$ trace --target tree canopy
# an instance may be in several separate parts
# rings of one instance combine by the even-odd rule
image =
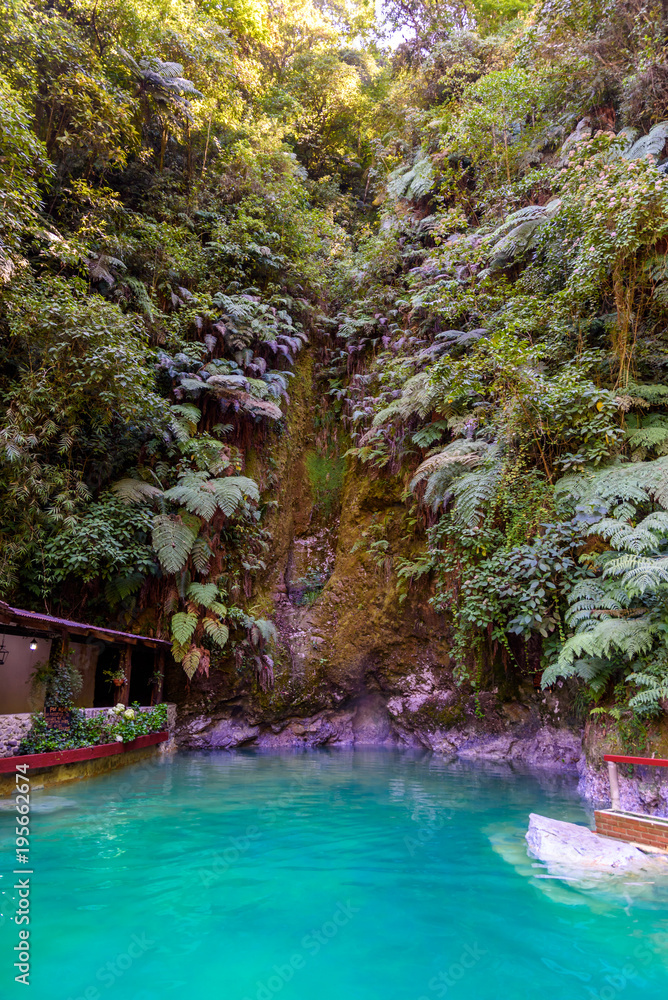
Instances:
[[[542,675],[544,685],[579,676],[593,699],[621,682],[625,709],[656,714],[668,698],[668,498],[664,487],[668,444],[668,73],[664,56],[668,21],[661,2],[556,0],[386,0],[379,21],[370,0],[67,0],[5,0],[0,18],[0,591],[17,602],[169,634],[189,679],[229,655],[251,664],[261,686],[271,685],[275,628],[253,599],[272,554],[270,519],[280,485],[272,469],[307,353],[324,400],[318,430],[368,477],[398,477],[405,488],[405,534],[418,541],[418,556],[392,555],[382,534],[373,540],[402,595],[429,576],[432,606],[450,622],[456,671],[463,684],[492,683],[498,671]]]

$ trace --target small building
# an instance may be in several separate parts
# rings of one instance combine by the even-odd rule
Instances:
[[[0,715],[42,711],[44,695],[33,687],[32,676],[38,665],[48,662],[54,640],[62,640],[64,653],[69,653],[82,674],[83,685],[75,705],[82,708],[111,706],[119,702],[130,704],[136,701],[145,706],[161,702],[166,656],[171,648],[171,642],[157,638],[127,633],[12,607],[0,600]],[[124,676],[124,682],[112,682],[108,675],[115,672]]]

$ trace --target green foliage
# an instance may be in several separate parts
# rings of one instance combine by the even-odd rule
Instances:
[[[616,680],[629,688],[623,712],[655,711],[662,701],[668,567],[668,358],[663,340],[668,323],[668,168],[663,10],[656,5],[573,3],[490,2],[385,4],[387,24],[403,40],[384,52],[369,2],[328,4],[290,0],[279,9],[249,0],[220,3],[8,0],[0,22],[0,566],[0,590],[13,601],[169,633],[189,681],[232,658],[265,688],[273,678],[274,631],[248,611],[271,561],[271,538],[262,516],[277,494],[275,451],[300,438],[290,396],[312,370],[318,387],[317,440],[304,449],[314,516],[327,523],[338,514],[345,461],[362,463],[371,477],[397,477],[411,509],[396,530],[411,538],[410,556],[397,554],[388,517],[373,514],[356,549],[405,596],[410,583],[430,574],[434,606],[448,615],[461,678],[545,672],[544,683],[576,675],[600,696]]]
[[[22,739],[17,751],[17,755],[25,755],[72,749],[111,743],[119,740],[126,743],[148,733],[164,731],[167,725],[167,706],[163,704],[142,711],[136,702],[132,707],[131,714],[134,718],[128,719],[112,712],[101,712],[88,717],[83,710],[72,709],[70,726],[65,730],[57,730],[49,726],[41,713],[33,716],[30,730]]]
[[[57,707],[70,708],[82,688],[83,680],[81,673],[75,666],[70,657],[63,657],[60,643],[56,642],[54,650],[47,664],[39,664],[32,673],[31,680],[33,687],[39,688],[43,686],[45,703],[45,707]]]
[[[345,462],[335,454],[315,451],[309,451],[305,458],[307,472],[313,498],[313,515],[327,524],[336,514],[340,504]]]

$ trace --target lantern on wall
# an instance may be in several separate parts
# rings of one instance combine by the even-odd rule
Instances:
[[[6,661],[9,651],[5,644],[5,637],[3,634],[0,644],[0,665],[3,665]]]
[[[38,643],[37,639],[36,638],[32,638],[29,644],[29,647],[31,651],[35,651],[37,649]]]

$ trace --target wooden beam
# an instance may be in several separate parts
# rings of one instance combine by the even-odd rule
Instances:
[[[129,697],[131,674],[131,656],[132,652],[131,647],[127,644],[121,653],[120,664],[123,670],[126,680],[125,684],[119,689],[119,701],[127,706],[129,703]]]
[[[164,678],[165,668],[165,653],[164,648],[159,648],[154,658],[154,669],[160,673],[160,679],[158,684],[153,686],[151,697],[151,703],[152,705],[161,703],[163,695]]]
[[[604,756],[605,762],[621,763],[625,763],[638,765],[651,766],[668,767],[668,759],[658,758],[652,758],[610,754]]]

